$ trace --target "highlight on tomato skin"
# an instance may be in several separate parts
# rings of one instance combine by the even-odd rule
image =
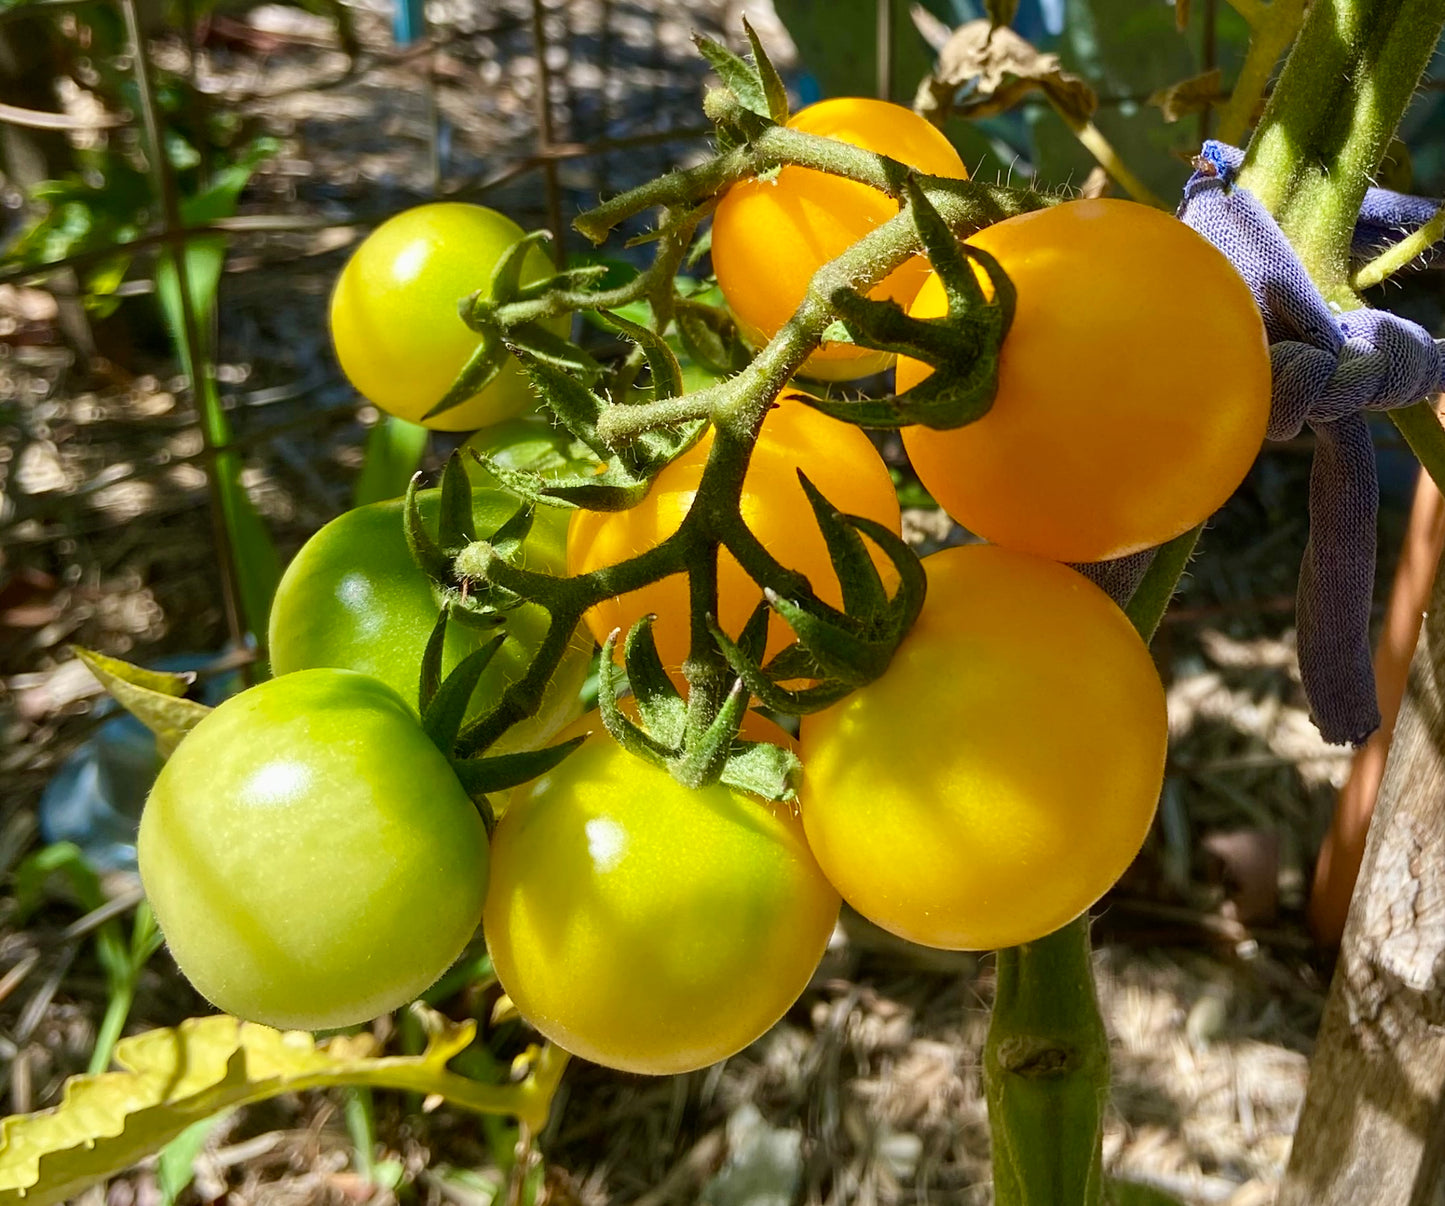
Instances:
[[[741,181],[724,195],[713,217],[712,262],[719,286],[745,338],[759,346],[776,334],[802,301],[815,271],[900,211],[898,201],[866,185],[805,168],[785,166],[771,179]],[[927,174],[962,179],[968,174],[954,147],[938,129],[906,107],[871,98],[831,98],[802,109],[789,119],[789,127],[884,154]],[[800,374],[821,380],[851,380],[880,371],[893,362],[891,354],[834,342],[812,352]],[[909,306],[929,272],[926,259],[914,257],[890,274],[869,295]]]
[[[1125,871],[1148,833],[1162,784],[1167,735],[1164,691],[1148,650],[1123,613],[1100,589],[1068,566],[994,546],[963,546],[926,557],[929,587],[922,613],[885,674],[824,712],[803,717],[800,744],[805,773],[799,801],[808,838],[821,867],[849,904],[881,927],[920,945],[949,949],[996,949],[1040,939],[1087,910]]]
[[[901,533],[901,510],[888,470],[864,431],[809,407],[798,390],[785,391],[765,418],[749,464],[740,501],[743,519],[757,538],[784,565],[805,575],[821,599],[835,607],[842,606],[842,594],[822,535],[796,473],[801,469],[830,503],[846,512],[871,518],[896,534]],[[696,494],[711,445],[710,433],[659,473],[643,501],[626,512],[573,511],[568,533],[567,570],[574,575],[613,565],[655,546],[678,530]],[[687,655],[690,636],[687,577],[675,575],[593,607],[584,618],[600,645],[615,628],[625,633],[644,615],[656,614],[652,630],[664,667],[676,673]],[[763,593],[726,549],[719,555],[719,623],[725,632],[740,633]],[[766,657],[772,657],[793,640],[791,630],[779,615],[771,617]],[[882,553],[869,547],[890,590],[897,574]]]
[[[619,1070],[658,1075],[694,1070],[726,1058],[758,1038],[780,1019],[806,987],[836,923],[840,899],[811,854],[793,805],[768,803],[720,784],[695,791],[615,744],[594,712],[564,735],[591,734],[583,745],[547,775],[514,790],[495,829],[483,927],[499,981],[522,1015],[547,1037],[571,1053]],[[748,739],[791,743],[778,727],[754,715],[743,726]]]
[[[1172,215],[1128,200],[1104,199],[1067,202],[989,226],[966,240],[997,258],[1018,292],[1017,310],[1001,351],[997,394],[987,415],[954,431],[904,428],[903,443],[922,484],[958,523],[991,542],[1061,561],[1084,562],[1114,558],[1164,543],[1209,518],[1241,483],[1261,448],[1269,415],[1271,376],[1265,328],[1249,288],[1223,253]],[[909,310],[919,318],[940,317],[947,309],[942,283],[932,275]],[[904,392],[932,373],[924,363],[900,357],[896,389]]]

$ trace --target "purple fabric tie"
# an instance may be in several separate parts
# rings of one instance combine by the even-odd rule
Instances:
[[[1310,532],[1301,570],[1297,599],[1298,649],[1302,679],[1316,725],[1331,744],[1362,743],[1380,724],[1369,640],[1369,621],[1374,577],[1378,496],[1374,451],[1363,411],[1406,406],[1445,388],[1445,348],[1419,325],[1385,311],[1362,309],[1336,314],[1324,300],[1273,219],[1252,194],[1232,185],[1243,156],[1239,149],[1207,141],[1185,190],[1179,217],[1222,250],[1249,284],[1263,316],[1270,345],[1273,382],[1268,439],[1289,439],[1308,423],[1318,437],[1310,481]],[[1357,247],[1376,247],[1393,241],[1431,217],[1440,203],[1371,188],[1354,235]]]

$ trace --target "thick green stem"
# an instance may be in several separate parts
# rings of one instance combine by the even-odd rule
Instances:
[[[1267,6],[1250,6],[1245,14],[1252,27],[1249,48],[1234,88],[1220,115],[1219,139],[1230,144],[1240,143],[1249,129],[1255,109],[1264,94],[1275,65],[1297,34],[1303,16],[1304,0],[1274,0]]]
[[[998,952],[996,992],[983,1063],[992,1142],[995,1206],[1098,1206],[1103,1201],[1102,1127],[1109,1089],[1108,1042],[1099,1009],[1092,971],[1088,919],[1085,915],[1041,940]]]
[[[1240,180],[1273,213],[1327,299],[1349,309],[1360,304],[1349,285],[1349,252],[1352,234],[1363,198],[1445,28],[1445,0],[1315,0],[1249,149]]]

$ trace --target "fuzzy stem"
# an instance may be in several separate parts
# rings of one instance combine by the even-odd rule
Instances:
[[[1274,215],[1326,299],[1352,309],[1361,304],[1349,285],[1349,248],[1363,198],[1445,28],[1445,0],[1315,0],[1247,154],[1238,184],[1251,190]]]
[[[1390,276],[1411,264],[1445,236],[1445,204],[1425,224],[1363,266],[1355,273],[1352,284],[1355,289],[1362,290],[1381,283]]]
[[[1252,27],[1249,48],[1233,90],[1221,113],[1218,137],[1223,142],[1237,144],[1243,139],[1250,126],[1254,111],[1265,92],[1275,65],[1297,34],[1303,17],[1304,0],[1274,0],[1268,5],[1251,5],[1240,9]]]

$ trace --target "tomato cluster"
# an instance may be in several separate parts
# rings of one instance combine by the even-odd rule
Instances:
[[[1249,292],[1222,255],[1174,218],[1126,201],[1069,201],[984,228],[962,246],[988,253],[1018,293],[991,410],[956,430],[907,427],[903,443],[921,481],[951,515],[990,544],[950,548],[926,559],[927,597],[884,673],[802,720],[797,797],[778,804],[720,782],[690,788],[613,740],[596,714],[573,721],[592,644],[574,642],[531,719],[509,730],[502,749],[532,750],[556,736],[585,738],[566,758],[500,800],[492,838],[422,712],[423,665],[447,591],[412,560],[402,502],[363,506],[326,525],[297,555],[281,584],[270,627],[274,679],[218,708],[180,744],[147,805],[140,843],[143,878],[178,961],[200,990],[222,1007],[275,1024],[321,1027],[362,1020],[425,989],[481,925],[500,982],[523,1015],[563,1048],[618,1068],[661,1074],[699,1067],[739,1050],[777,1020],[807,985],[844,900],[881,926],[925,946],[975,950],[1032,942],[1082,914],[1113,884],[1137,852],[1153,817],[1168,738],[1163,691],[1144,642],[1111,598],[1064,562],[1110,558],[1166,541],[1206,519],[1243,477],[1263,437],[1270,379],[1263,329]],[[443,396],[482,338],[458,316],[522,232],[500,215],[473,207],[436,204],[384,223],[346,265],[331,305],[337,357],[362,394],[392,412],[417,419]],[[741,521],[782,570],[805,576],[822,608],[847,611],[837,533],[819,525],[802,479],[873,533],[900,533],[900,506],[891,475],[866,434],[787,388],[762,418],[736,501]],[[712,225],[712,264],[738,330],[761,343],[784,327],[816,270],[899,211],[896,198],[854,181],[789,166],[769,178],[736,182],[719,200]],[[707,430],[626,509],[540,509],[511,561],[537,574],[598,576],[670,541],[693,513],[716,449]],[[940,133],[908,111],[882,102],[840,99],[797,113],[792,128],[882,152],[927,174],[964,178],[963,164]],[[500,632],[504,639],[465,706],[465,720],[485,715],[526,672],[549,630],[546,609],[520,598],[481,620],[462,607],[433,675],[467,662]],[[650,615],[660,668],[679,685],[695,633],[687,574],[675,573],[594,603],[582,618],[599,643]],[[530,457],[511,457],[498,435],[473,437],[502,478],[519,467],[602,479],[613,471],[545,426],[518,421]],[[759,582],[722,548],[709,619],[736,638],[764,596]],[[924,319],[943,319],[951,293],[917,255],[872,290]],[[519,365],[509,364],[477,397],[431,421],[443,429],[478,427],[527,405]],[[877,371],[889,357],[837,342],[814,351],[803,371],[835,379]],[[478,469],[471,502],[477,532],[504,527],[521,501]],[[793,748],[784,731],[750,711],[741,738]],[[782,653],[798,636],[774,613],[761,661]],[[896,370],[901,396],[935,370],[905,357]],[[900,576],[875,542],[867,546],[886,591]],[[445,504],[422,493],[412,517],[429,526]],[[548,273],[529,251],[522,283]]]

